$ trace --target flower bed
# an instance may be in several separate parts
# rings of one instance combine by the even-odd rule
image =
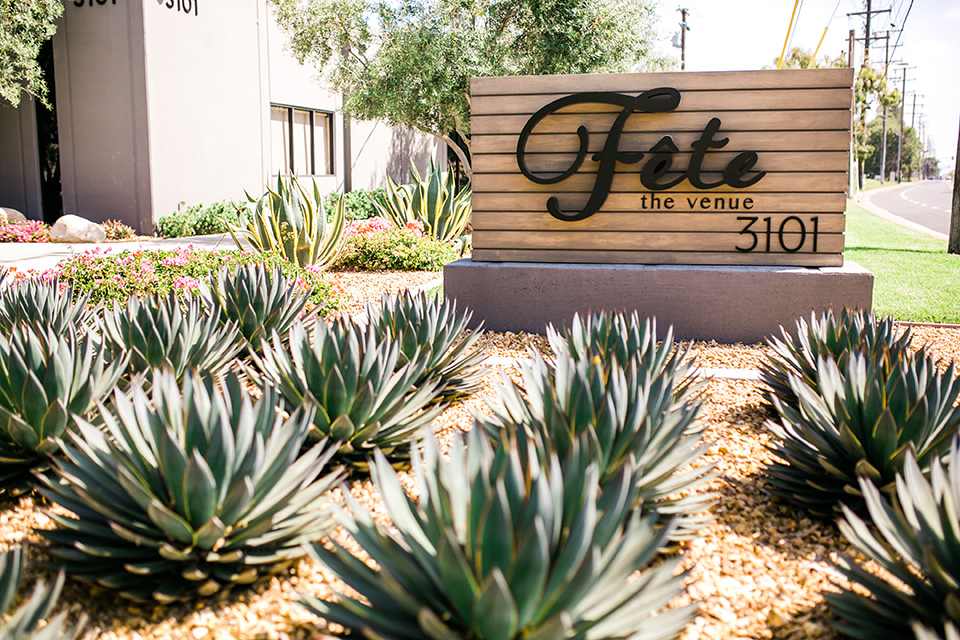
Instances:
[[[344,270],[359,270],[440,271],[444,265],[456,259],[456,251],[451,245],[428,237],[424,234],[422,222],[409,222],[404,230],[397,229],[387,220],[381,217],[373,217],[368,219],[351,221],[345,230],[345,240],[344,247],[333,268]]]

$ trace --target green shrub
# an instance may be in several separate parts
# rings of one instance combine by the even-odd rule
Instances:
[[[767,421],[767,428],[775,435],[768,446],[778,459],[764,470],[776,494],[823,517],[838,514],[842,503],[862,515],[866,507],[857,479],[862,476],[868,478],[889,496],[893,493],[896,475],[901,472],[908,451],[915,453],[919,466],[926,471],[948,452],[951,441],[960,428],[960,379],[956,379],[953,366],[945,373],[941,372],[936,361],[921,351],[906,357],[899,350],[889,349],[873,354],[850,352],[844,363],[838,363],[829,357],[818,357],[818,392],[797,376],[789,376],[788,381],[798,400],[797,410],[773,396],[773,403],[781,415],[779,422]]]
[[[378,202],[382,204],[386,203],[386,191],[382,187],[372,190],[356,189],[345,194],[345,216],[347,220],[363,220],[378,215],[374,202]],[[333,213],[342,196],[337,192],[332,192],[326,196],[326,207],[329,219]]]
[[[541,463],[528,439],[501,441],[494,449],[477,430],[472,430],[466,448],[455,435],[448,461],[432,438],[426,441],[423,454],[413,451],[418,500],[410,498],[397,475],[382,455],[377,452],[371,475],[392,523],[388,528],[376,523],[366,509],[347,495],[350,513],[338,512],[343,527],[378,568],[373,569],[336,540],[312,546],[314,556],[364,599],[343,595],[333,602],[305,596],[301,602],[312,612],[344,628],[339,637],[389,638],[395,640],[442,639],[446,640],[675,639],[695,616],[695,604],[668,609],[666,605],[683,592],[684,573],[678,571],[679,556],[652,565],[673,526],[655,527],[656,516],[643,519],[632,508],[633,481],[629,465],[623,467],[620,480],[601,490],[595,460],[580,455],[564,465],[555,457]]]
[[[285,277],[308,292],[318,313],[325,316],[341,309],[340,291],[327,279],[314,269],[296,267],[277,254],[229,251],[211,251],[190,246],[170,251],[124,251],[116,254],[96,248],[60,262],[55,268],[44,273],[44,277],[59,277],[62,282],[73,284],[75,295],[89,294],[91,303],[116,300],[124,303],[129,295],[165,295],[171,292],[186,294],[198,291],[212,274],[223,268],[233,268],[248,264],[258,264],[266,268],[280,268]]]
[[[858,480],[874,527],[870,526],[848,508],[844,508],[844,517],[839,524],[844,535],[858,550],[884,570],[881,574],[869,571],[854,560],[842,554],[832,563],[856,589],[840,584],[840,593],[824,592],[830,609],[841,619],[835,626],[844,634],[863,640],[913,638],[916,630],[926,626],[926,637],[956,638],[956,629],[950,628],[960,623],[960,513],[956,510],[960,502],[960,451],[954,438],[946,469],[938,458],[924,471],[911,450],[906,453],[902,472],[897,474],[895,494],[892,501],[864,476]]]
[[[421,235],[414,231],[391,229],[374,233],[352,235],[347,238],[342,253],[334,265],[334,269],[351,270],[370,270],[441,271],[444,265],[456,259],[456,251],[451,245]]]
[[[237,208],[243,204],[238,201],[225,200],[208,205],[197,204],[175,212],[158,220],[156,224],[157,234],[163,237],[180,237],[224,233],[228,232],[227,223],[237,224],[238,220]]]
[[[245,585],[284,570],[306,553],[302,544],[320,539],[333,527],[325,494],[343,475],[326,467],[333,450],[323,442],[301,452],[311,419],[311,410],[292,409],[288,419],[277,409],[279,399],[270,389],[253,405],[245,383],[230,374],[221,384],[189,374],[180,386],[168,371],[154,371],[151,395],[134,385],[131,398],[117,390],[100,426],[79,421],[78,430],[63,445],[66,460],[56,463],[55,472],[43,477],[43,495],[77,515],[50,514],[59,527],[40,534],[52,543],[48,550],[72,576],[116,590],[134,599],[162,602],[212,595],[235,584]]]

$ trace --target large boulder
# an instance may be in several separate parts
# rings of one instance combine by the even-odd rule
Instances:
[[[75,215],[68,214],[60,217],[52,227],[50,231],[51,240],[55,242],[73,242],[90,243],[105,242],[106,234],[100,225]]]
[[[7,207],[0,207],[0,222],[24,222],[27,220],[24,214],[15,209]]]

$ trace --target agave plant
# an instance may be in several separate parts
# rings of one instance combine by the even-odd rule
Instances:
[[[393,524],[389,529],[376,523],[362,506],[350,500],[350,513],[338,513],[344,528],[379,568],[374,570],[334,540],[329,546],[313,545],[313,554],[365,600],[340,595],[335,603],[304,596],[302,603],[312,612],[344,628],[339,637],[389,638],[395,640],[554,640],[566,638],[675,638],[694,616],[693,605],[668,610],[664,606],[682,591],[683,574],[674,575],[679,557],[650,567],[673,527],[654,527],[655,516],[643,519],[631,508],[633,483],[629,466],[605,489],[601,489],[597,463],[580,452],[563,465],[556,455],[541,463],[532,441],[504,439],[494,449],[476,429],[469,434],[467,448],[455,436],[448,463],[432,438],[427,441],[422,456],[412,453],[419,501],[409,498],[390,464],[378,453],[371,473]]]
[[[552,350],[556,353],[567,351],[577,358],[590,360],[597,358],[603,361],[614,359],[623,366],[632,361],[637,363],[638,372],[641,376],[648,375],[652,378],[665,377],[673,381],[678,398],[685,398],[699,388],[693,375],[695,367],[693,359],[689,357],[690,344],[675,344],[671,325],[658,345],[656,320],[648,318],[641,319],[636,312],[630,314],[601,312],[592,312],[584,317],[575,314],[569,327],[560,331],[551,324],[547,326],[547,338]]]
[[[249,347],[258,350],[261,341],[270,337],[273,330],[277,331],[281,338],[285,338],[290,327],[298,318],[307,318],[314,315],[305,308],[310,299],[308,291],[298,291],[293,282],[287,279],[280,268],[268,270],[259,264],[241,265],[232,271],[222,270],[211,276],[211,291],[214,297],[212,313],[226,325],[235,323]]]
[[[333,262],[340,251],[345,223],[344,198],[340,198],[335,209],[332,222],[328,222],[322,197],[314,181],[312,194],[307,191],[295,176],[278,176],[276,190],[269,188],[258,200],[247,194],[248,204],[246,208],[238,210],[238,225],[227,224],[228,229],[237,246],[243,250],[242,238],[246,240],[259,252],[278,252],[290,262],[301,267],[313,265],[325,267]]]
[[[933,461],[928,471],[923,468],[910,447],[905,455],[902,473],[897,474],[895,496],[891,502],[868,478],[860,477],[860,486],[873,527],[869,526],[849,508],[843,507],[844,517],[839,523],[842,533],[862,553],[886,571],[882,574],[870,572],[847,556],[840,555],[834,565],[852,584],[864,587],[867,591],[841,586],[839,593],[824,593],[828,604],[841,621],[834,626],[854,638],[908,638],[914,636],[912,628],[925,627],[932,637],[956,637],[956,629],[951,627],[960,623],[960,513],[956,510],[960,502],[960,447],[954,438],[946,470],[939,459]]]
[[[128,365],[124,356],[108,365],[104,354],[89,337],[79,337],[71,326],[61,336],[51,328],[39,329],[16,325],[8,336],[0,335],[0,493],[22,494],[32,486],[31,471],[46,465],[50,456],[57,451],[56,439],[75,424],[76,417],[89,411],[112,390]]]
[[[37,582],[30,597],[17,609],[13,611],[13,604],[20,586],[26,562],[26,553],[18,548],[5,553],[0,554],[0,615],[3,619],[0,623],[0,638],[7,640],[71,640],[79,637],[84,625],[84,615],[73,627],[67,624],[65,610],[50,618],[50,616],[62,589],[64,578],[63,573],[58,574],[52,586],[48,588],[42,580]],[[47,624],[40,625],[45,619]]]
[[[219,319],[208,315],[197,298],[180,299],[172,294],[166,296],[148,296],[141,300],[135,296],[129,296],[124,308],[115,300],[112,310],[105,312],[100,326],[106,346],[116,355],[130,352],[130,370],[135,373],[158,367],[170,368],[181,380],[188,368],[195,368],[204,373],[217,374],[223,371],[239,353],[243,346],[237,326],[231,323],[221,326]]]
[[[152,398],[138,386],[132,388],[132,399],[117,391],[112,412],[104,412],[102,428],[78,420],[78,432],[61,445],[67,459],[54,463],[55,474],[41,477],[43,495],[77,515],[50,514],[60,528],[38,532],[52,543],[49,550],[72,576],[115,590],[133,599],[167,602],[197,596],[209,596],[231,585],[246,584],[286,568],[305,554],[301,544],[320,539],[332,524],[324,493],[342,477],[339,469],[321,477],[334,449],[320,442],[301,455],[313,411],[297,409],[286,421],[276,409],[280,398],[268,388],[254,406],[243,383],[233,373],[225,377],[221,389],[189,372],[180,387],[170,371],[153,371]]]
[[[637,360],[629,359],[627,367],[621,367],[613,355],[607,363],[583,357],[579,358],[561,348],[552,367],[538,353],[531,353],[530,361],[519,365],[524,383],[520,386],[505,375],[491,405],[492,415],[476,414],[476,423],[494,440],[518,433],[536,434],[538,441],[545,443],[550,453],[565,461],[574,449],[587,451],[597,459],[601,485],[619,478],[625,466],[636,466],[637,497],[644,510],[682,516],[674,533],[675,539],[689,539],[709,521],[708,509],[715,495],[692,492],[700,484],[710,478],[712,466],[693,466],[708,446],[702,442],[702,424],[696,419],[702,403],[689,400],[677,400],[674,395],[675,379],[667,375],[652,377],[649,372],[642,373]]]
[[[411,165],[410,173],[413,184],[398,186],[389,175],[385,205],[375,199],[373,203],[380,215],[391,220],[397,228],[402,229],[410,222],[419,222],[423,224],[425,233],[432,238],[442,241],[454,240],[462,236],[470,217],[472,192],[468,183],[457,193],[453,171],[447,172],[446,177],[442,177],[442,173],[431,160],[426,180],[422,179],[415,166]]]
[[[922,351],[906,358],[897,350],[885,350],[874,356],[851,352],[842,364],[822,356],[817,360],[819,393],[797,376],[789,377],[789,383],[798,400],[799,410],[772,399],[781,416],[780,422],[768,421],[767,426],[776,438],[771,445],[772,452],[783,461],[770,464],[765,471],[777,494],[808,509],[815,514],[826,516],[838,511],[841,503],[863,514],[864,504],[857,477],[866,476],[885,493],[892,494],[896,475],[901,469],[908,451],[914,450],[920,467],[926,470],[949,449],[951,439],[960,427],[960,406],[955,406],[960,395],[960,380],[956,380],[953,364],[946,373],[941,373],[936,362]]]
[[[442,381],[439,400],[450,401],[466,398],[479,390],[484,374],[479,365],[485,357],[482,351],[469,351],[479,338],[480,328],[469,333],[467,329],[472,313],[458,314],[455,301],[429,296],[426,292],[412,293],[405,291],[396,296],[384,295],[379,308],[367,305],[367,316],[373,331],[381,340],[390,339],[401,347],[397,365],[404,366],[410,361],[427,355],[426,367],[415,385],[420,386],[436,378]]]
[[[781,404],[798,409],[797,397],[790,383],[791,378],[798,378],[814,390],[818,390],[819,377],[817,364],[820,358],[836,360],[842,368],[849,353],[854,352],[864,353],[870,358],[874,358],[887,351],[899,357],[908,353],[912,338],[908,327],[898,338],[898,329],[892,318],[880,319],[868,311],[843,309],[837,317],[831,308],[819,316],[812,312],[809,322],[799,318],[796,327],[796,336],[791,335],[781,327],[782,339],[774,337],[767,341],[774,354],[768,354],[768,361],[760,367],[762,380],[770,389],[769,393],[779,398]]]
[[[944,634],[940,634],[933,630],[915,621],[911,626],[914,632],[916,640],[960,640],[960,629],[951,622],[944,623]]]
[[[49,327],[59,334],[65,333],[68,329],[73,328],[80,332],[84,331],[93,314],[88,307],[89,293],[80,295],[75,298],[73,284],[61,283],[57,278],[47,281],[40,278],[28,278],[12,282],[8,288],[0,289],[0,332],[8,334],[15,324],[28,324],[36,328]]]
[[[312,322],[308,328],[298,322],[290,327],[288,345],[274,331],[271,343],[264,343],[259,363],[268,380],[277,387],[291,406],[316,406],[311,440],[328,437],[339,442],[339,457],[356,468],[365,470],[367,457],[375,450],[381,450],[399,465],[406,464],[408,444],[421,439],[427,425],[447,407],[434,401],[439,397],[441,380],[429,380],[416,387],[427,365],[429,353],[419,351],[406,365],[398,366],[399,345],[391,340],[381,340],[371,328],[359,326],[349,319],[338,319],[331,326],[319,319]]]

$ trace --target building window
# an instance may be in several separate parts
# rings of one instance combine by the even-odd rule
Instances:
[[[333,162],[333,140],[332,136],[333,114],[325,112],[286,106],[271,105],[271,173],[289,175],[332,175],[334,171]]]

